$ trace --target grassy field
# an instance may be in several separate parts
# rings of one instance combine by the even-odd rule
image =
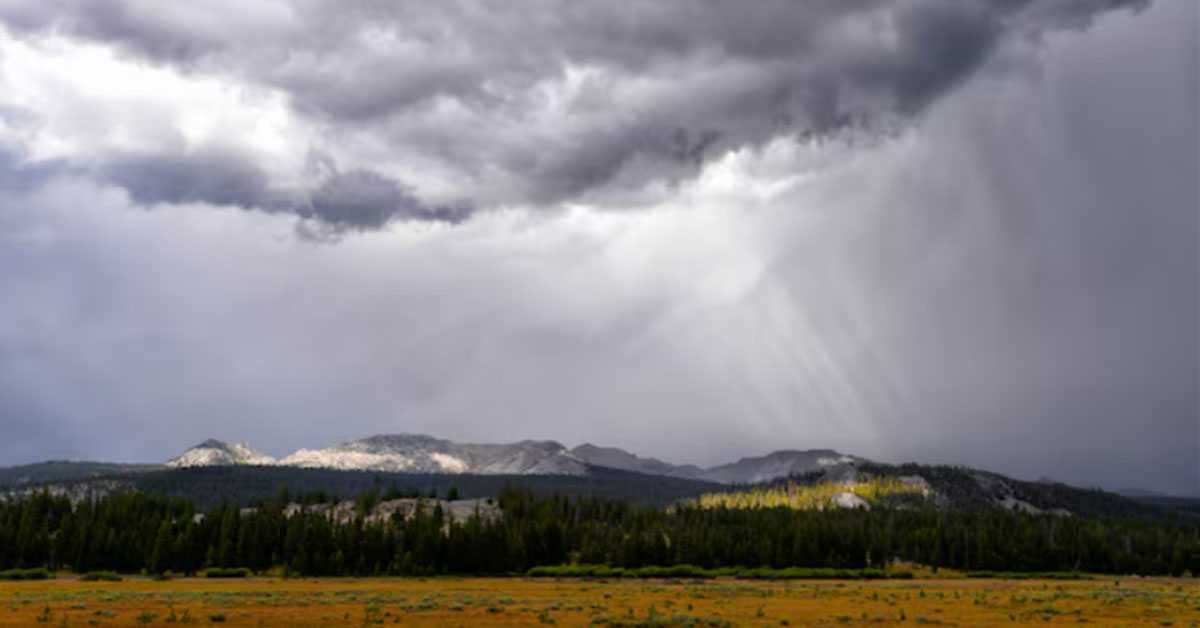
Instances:
[[[293,579],[253,578],[241,580],[177,579],[164,582],[132,577],[120,582],[84,581],[67,576],[50,581],[0,582],[0,626],[135,626],[176,624],[246,626],[356,626],[386,624],[441,626],[500,625],[598,625],[793,626],[875,624],[986,626],[1020,623],[1173,626],[1200,626],[1200,587],[1194,579],[1101,579],[1072,581],[964,579],[889,581],[746,581],[721,579],[704,581],[463,578],[399,579]]]

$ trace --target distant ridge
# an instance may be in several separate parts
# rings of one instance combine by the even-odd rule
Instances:
[[[166,462],[167,467],[227,466],[232,465],[266,465],[275,464],[275,459],[270,456],[254,450],[247,443],[237,443],[231,444],[214,439],[210,439],[188,449],[181,455]]]
[[[703,479],[705,475],[705,470],[694,465],[673,465],[654,458],[643,458],[619,448],[598,446],[588,443],[573,448],[570,452],[573,456],[592,465],[638,472],[654,475],[660,475],[693,479]]]
[[[884,464],[829,449],[782,450],[707,468],[675,464],[588,442],[570,449],[555,440],[524,440],[507,444],[461,443],[422,434],[379,434],[318,449],[302,449],[278,460],[246,444],[207,439],[161,465],[126,465],[98,462],[57,461],[0,469],[0,498],[45,490],[79,499],[117,491],[135,490],[186,497],[210,506],[227,498],[244,503],[274,495],[283,485],[293,492],[323,490],[346,496],[387,483],[442,494],[453,486],[465,496],[488,498],[515,481],[543,494],[599,496],[664,505],[704,494],[780,490],[794,484],[829,492],[828,508],[890,507],[887,500],[854,497],[872,482],[911,487],[893,507],[928,507],[960,511],[995,509],[1062,516],[1200,517],[1200,499],[1147,496],[1127,497],[1094,489],[1083,489],[1052,481],[1022,481],[979,469],[913,464]]]
[[[827,449],[777,451],[764,456],[743,458],[733,463],[707,468],[690,465],[676,465],[654,458],[645,458],[621,449],[586,443],[570,449],[555,441],[526,440],[503,444],[458,443],[423,434],[377,434],[319,449],[302,449],[277,460],[242,443],[233,444],[211,439],[192,447],[166,464],[171,467],[258,465],[393,472],[504,475],[588,475],[594,466],[646,474],[729,484],[753,483],[861,463],[868,460]]]
[[[827,449],[801,451],[789,450],[777,451],[764,456],[743,458],[734,463],[718,466],[706,471],[706,479],[724,483],[759,483],[778,478],[798,475],[868,462],[866,459],[843,454]]]
[[[587,464],[570,454],[562,444],[552,441],[524,441],[508,444],[462,444],[421,434],[374,435],[373,436],[341,443],[324,449],[302,449],[280,460],[278,465],[351,470],[372,470],[398,472],[545,475],[587,475]]]

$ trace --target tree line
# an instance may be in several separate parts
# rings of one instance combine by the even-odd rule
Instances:
[[[964,570],[1165,574],[1200,573],[1200,525],[1190,519],[1172,522],[1031,515],[1000,510],[956,512],[931,509],[900,509],[803,511],[784,508],[701,508],[685,504],[663,509],[598,498],[541,497],[519,487],[508,487],[496,498],[502,514],[451,521],[438,500],[423,498],[413,515],[372,522],[367,516],[372,506],[386,496],[373,492],[359,496],[357,514],[345,522],[308,507],[289,517],[285,509],[290,502],[314,502],[314,497],[294,500],[285,492],[246,511],[233,503],[220,504],[201,516],[189,500],[134,492],[75,500],[44,493],[0,501],[0,569],[45,567],[56,570],[194,574],[207,568],[246,568],[260,573],[277,567],[296,576],[362,575],[514,574],[539,566],[585,564],[630,568],[650,566],[868,568],[899,560]]]

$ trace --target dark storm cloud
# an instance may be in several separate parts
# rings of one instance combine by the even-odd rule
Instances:
[[[378,229],[395,220],[458,223],[470,216],[473,207],[466,203],[427,204],[417,197],[410,187],[395,179],[365,169],[339,173],[335,164],[328,156],[320,167],[328,171],[322,183],[310,194],[307,202],[290,201],[268,189],[269,177],[250,157],[233,150],[211,147],[189,152],[147,153],[121,153],[104,155],[94,160],[99,166],[99,178],[126,190],[138,205],[198,203],[263,209],[289,213],[317,221],[309,230],[333,232]],[[27,179],[33,174],[16,173]]]
[[[469,216],[471,209],[466,205],[444,205],[432,206],[422,203],[406,186],[395,180],[368,170],[356,170],[348,172],[333,174],[323,185],[313,192],[310,204],[311,214],[325,223],[336,228],[363,229],[380,228],[393,220],[419,220],[457,223]]]
[[[28,2],[6,3],[0,10],[0,17],[16,32],[56,32],[104,42],[119,42],[131,50],[152,59],[183,63],[211,53],[222,45],[222,35],[196,28],[197,24],[188,22],[186,11],[169,16],[155,11],[151,5],[121,0],[86,0],[82,2]]]
[[[869,124],[916,115],[980,67],[999,48],[1035,40],[1049,30],[1086,26],[1097,14],[1119,8],[1143,8],[1148,0],[833,0],[756,3],[751,11],[738,3],[646,0],[618,5],[548,1],[520,4],[459,2],[429,3],[324,2],[236,4],[240,19],[230,24],[221,6],[191,4],[167,6],[126,1],[54,2],[31,0],[7,4],[0,16],[12,31],[32,35],[53,32],[106,43],[151,62],[283,90],[293,110],[317,123],[382,142],[392,153],[436,161],[455,175],[478,205],[572,201],[690,176],[707,159],[732,149],[786,136],[807,137],[835,132],[849,124]],[[369,194],[395,195],[379,185],[369,191],[348,185],[347,213]],[[417,210],[410,218],[447,217]],[[354,224],[382,224],[375,216]]]
[[[267,204],[268,175],[251,159],[234,151],[210,148],[184,153],[121,153],[103,156],[98,159],[100,174],[103,179],[127,189],[134,201],[141,204],[204,202],[219,205],[232,205],[249,208]]]

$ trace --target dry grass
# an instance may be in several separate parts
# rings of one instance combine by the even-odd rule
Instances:
[[[215,626],[365,626],[387,624],[439,626],[504,625],[711,625],[792,626],[876,624],[986,626],[1020,623],[1173,626],[1200,625],[1200,585],[1189,579],[1102,579],[1074,582],[970,580],[959,579],[861,582],[623,581],[478,578],[394,579],[325,579],[285,580],[265,578],[231,581],[180,579],[159,582],[136,577],[120,582],[84,582],[70,576],[48,581],[0,583],[0,626],[160,626],[169,624]]]

